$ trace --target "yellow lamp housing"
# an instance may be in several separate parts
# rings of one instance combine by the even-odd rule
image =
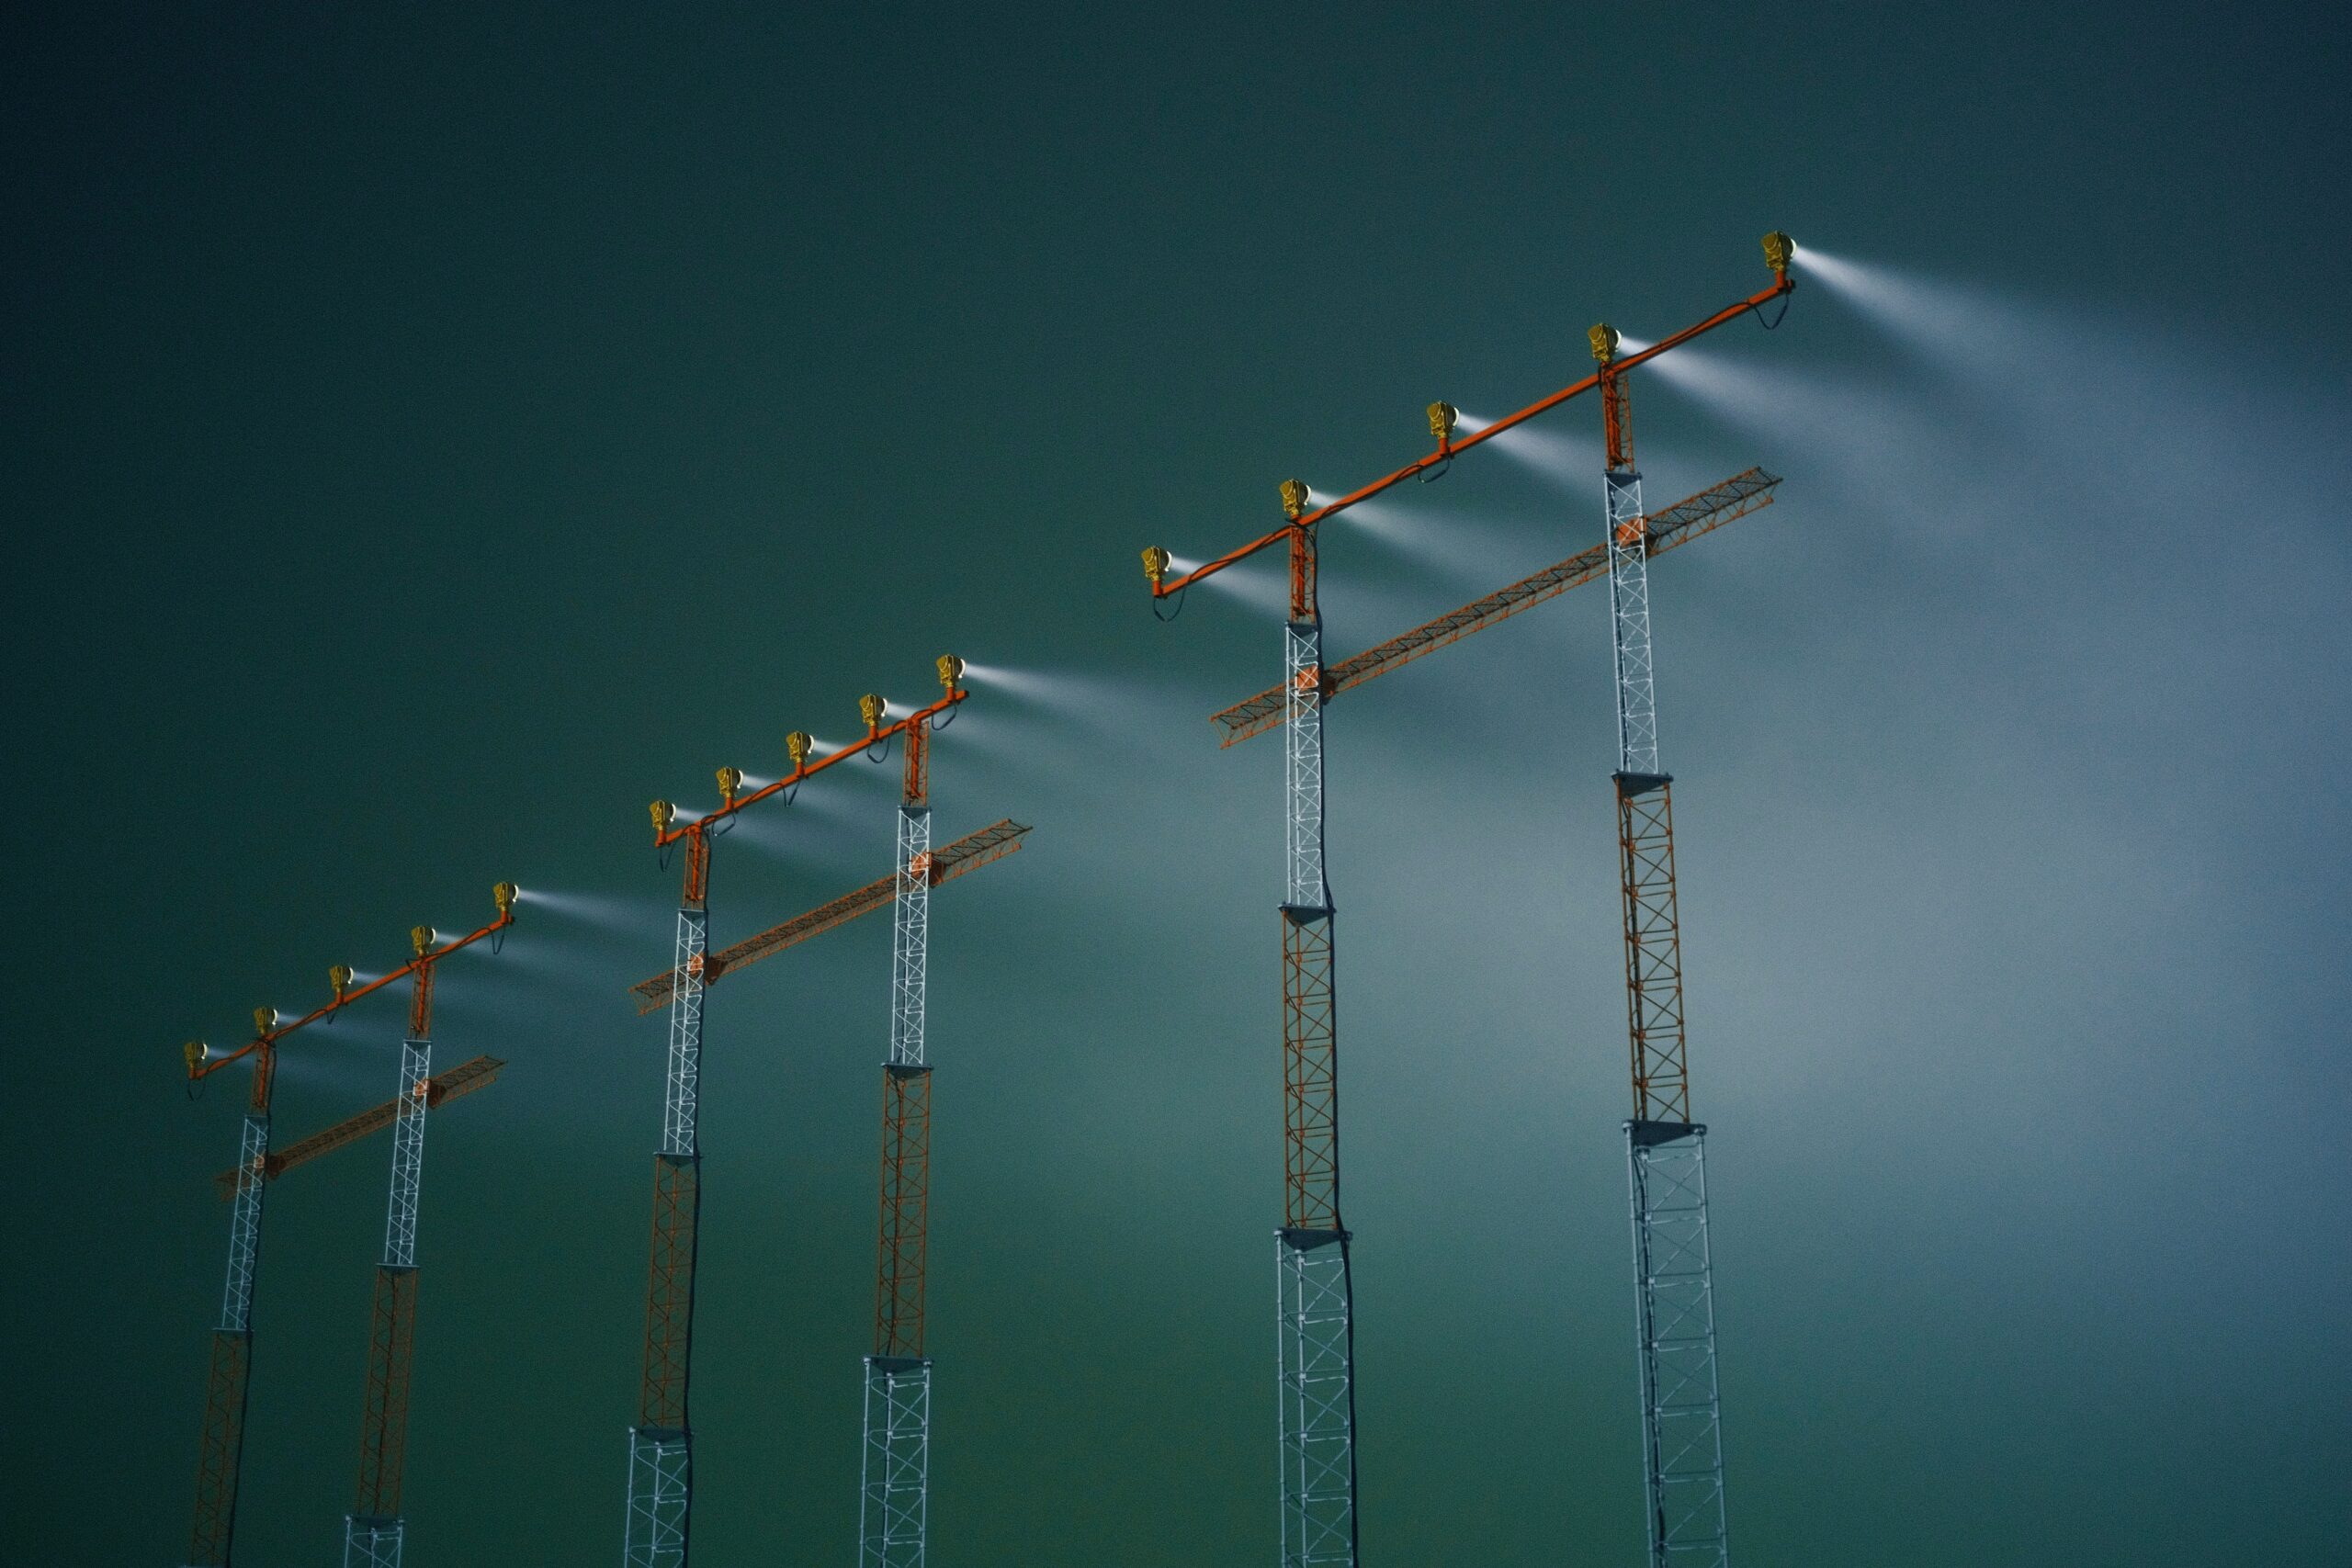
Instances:
[[[519,887],[510,880],[494,885],[492,891],[495,908],[502,918],[510,915],[519,896]]]
[[[1767,233],[1762,237],[1761,245],[1769,265],[1775,274],[1785,274],[1793,259],[1793,240],[1784,231],[1775,231]]]
[[[331,989],[335,1001],[339,1003],[343,1000],[355,977],[355,972],[351,965],[338,964],[331,967],[328,974]]]
[[[1140,553],[1146,576],[1152,588],[1156,590],[1160,587],[1171,564],[1171,556],[1165,548],[1156,546],[1148,547]]]
[[[204,1063],[209,1058],[209,1047],[206,1043],[192,1041],[185,1043],[183,1047],[184,1059],[191,1077],[197,1077]]]
[[[1612,361],[1621,340],[1618,331],[1603,321],[1589,329],[1588,336],[1592,355],[1596,361],[1605,365]]]
[[[1295,479],[1289,479],[1281,483],[1279,490],[1284,513],[1289,520],[1295,522],[1302,516],[1306,508],[1310,491],[1305,481]]]
[[[860,697],[858,704],[860,714],[869,732],[878,728],[887,710],[885,700],[877,694],[868,694]]]
[[[280,1016],[276,1009],[266,1006],[254,1009],[254,1015],[256,1036],[266,1036],[277,1028]]]
[[[412,945],[416,954],[421,957],[430,953],[437,942],[437,932],[431,926],[421,924],[413,928],[411,934]]]
[[[959,657],[951,654],[941,656],[936,661],[936,669],[941,684],[951,696],[956,690],[966,669],[966,662]]]
[[[715,771],[715,778],[721,795],[723,806],[731,806],[742,782],[741,770],[731,766],[723,766]]]
[[[796,730],[788,734],[786,739],[786,750],[796,772],[804,766],[813,748],[813,739],[808,732]]]
[[[673,805],[666,800],[656,799],[650,804],[650,813],[658,843],[674,819],[675,812]]]
[[[1427,414],[1430,434],[1442,443],[1448,442],[1458,424],[1459,411],[1448,402],[1438,400],[1428,405]]]

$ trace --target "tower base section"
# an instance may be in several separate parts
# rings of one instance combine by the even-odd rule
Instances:
[[[1634,1260],[1650,1568],[1728,1568],[1704,1160],[1705,1126],[1674,1122],[1634,1121],[1626,1123]]]
[[[404,1522],[399,1517],[373,1517],[356,1515],[346,1515],[342,1568],[399,1568],[403,1546]]]
[[[1279,1403],[1283,1568],[1356,1563],[1355,1465],[1353,1429],[1351,1287],[1347,1231],[1288,1229],[1277,1233]]]
[[[859,1568],[920,1568],[924,1562],[927,1530],[931,1360],[920,1358],[876,1356],[865,1358]]]
[[[625,1568],[682,1568],[686,1560],[692,1476],[691,1434],[684,1428],[639,1427],[629,1429],[628,1513],[625,1528]]]

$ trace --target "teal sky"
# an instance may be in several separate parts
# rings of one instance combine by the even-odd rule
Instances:
[[[1272,566],[1193,595],[1172,626],[1152,619],[1136,560],[1238,544],[1276,520],[1274,484],[1351,488],[1426,446],[1422,405],[1494,417],[1583,376],[1585,327],[1645,339],[1769,280],[1768,228],[1860,270],[1841,293],[1803,268],[1781,329],[1743,322],[1637,383],[1634,427],[1654,504],[1757,462],[1788,477],[1778,505],[1661,560],[1655,575],[1664,759],[1676,778],[1697,1113],[1710,1127],[1731,1529],[1742,1561],[1805,1567],[2320,1562],[2352,1518],[2351,313],[2341,191],[2352,36],[2315,8],[2124,6],[1256,9],[60,7],[11,13],[3,60],[15,1200],[6,1310],[6,1560],[164,1564],[183,1551],[241,1072],[191,1104],[178,1046],[242,1039],[251,1008],[321,1000],[331,964],[381,969],[409,927],[466,930],[510,876],[594,917],[540,908],[498,955],[454,959],[440,980],[436,1064],[499,1055],[503,1080],[435,1117],[409,1464],[410,1562],[605,1562],[616,1555],[638,1371],[662,1033],[624,988],[664,964],[676,873],[646,843],[644,802],[707,803],[712,769],[773,775],[792,728],[840,738],[857,695],[922,700],[951,650],[1016,679],[979,685],[934,759],[942,840],[1010,816],[1029,845],[933,907],[933,1560],[942,1568],[1269,1562],[1274,1555],[1270,1232],[1280,1219],[1278,753],[1272,739],[1221,752],[1205,718],[1276,672]],[[1356,1253],[1363,1549],[1374,1567],[1637,1562],[1642,1540],[1624,1189],[1626,1109],[1605,592],[1586,589],[1334,703],[1329,727],[1349,1211]],[[699,1560],[838,1565],[853,1553],[888,931],[867,919],[719,986],[708,1049],[695,1400]],[[322,1562],[336,1547],[356,1453],[370,1274],[381,1236],[385,1145],[329,1159],[273,1189],[258,1305],[240,1561]],[[1335,526],[1324,546],[1324,610],[1343,654],[1551,563],[1600,537],[1597,407]],[[885,873],[895,769],[840,768],[719,847],[713,936],[731,942]],[[276,1122],[282,1142],[389,1097],[401,1007],[313,1030],[287,1049]]]

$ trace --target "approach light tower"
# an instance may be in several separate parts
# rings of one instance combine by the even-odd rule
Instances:
[[[330,967],[331,1000],[288,1022],[268,1006],[254,1010],[255,1036],[242,1048],[217,1055],[202,1041],[187,1043],[182,1051],[190,1089],[249,1055],[254,1064],[234,1173],[223,1311],[213,1332],[188,1558],[189,1568],[230,1568],[251,1373],[253,1300],[260,1252],[265,1190],[277,1168],[270,1155],[270,1115],[277,1049],[284,1039],[403,977],[415,976],[423,996],[428,997],[432,967],[441,959],[513,925],[514,884],[502,882],[493,891],[499,919],[459,941],[416,955],[400,968],[359,987],[350,965]],[[379,1269],[357,1511],[377,1522],[391,1555],[354,1559],[347,1518],[345,1561],[397,1562],[401,1530],[398,1509],[413,1333],[415,1208],[422,1154],[423,1118],[432,1100],[427,1037],[413,998],[411,1038],[403,1046],[395,1122],[391,1204],[384,1267]],[[402,1276],[388,1289],[387,1272]],[[380,1517],[370,1508],[389,1502]]]
[[[1181,599],[1193,584],[1278,544],[1289,547],[1291,588],[1283,683],[1214,716],[1230,745],[1279,726],[1288,732],[1284,772],[1287,876],[1283,915],[1288,1209],[1278,1244],[1281,1551],[1283,1568],[1357,1562],[1351,1233],[1340,1223],[1330,902],[1323,868],[1322,709],[1332,697],[1600,575],[1627,555],[1634,566],[1768,503],[1780,479],[1754,468],[1694,495],[1656,518],[1643,518],[1627,444],[1622,470],[1632,490],[1611,492],[1610,541],[1331,667],[1325,667],[1315,576],[1316,529],[1320,523],[1406,480],[1441,476],[1457,457],[1590,389],[1602,389],[1611,433],[1624,431],[1623,371],[1761,307],[1791,291],[1788,237],[1776,232],[1764,240],[1775,283],[1637,354],[1614,361],[1614,337],[1598,372],[1473,432],[1458,434],[1459,411],[1441,400],[1426,410],[1436,449],[1399,469],[1310,511],[1307,487],[1295,479],[1280,487],[1287,525],[1176,576],[1170,552],[1155,545],[1141,553],[1154,604]],[[1644,737],[1655,769],[1655,711],[1650,692],[1645,576],[1629,577],[1619,598],[1621,704],[1623,734]],[[1711,1326],[1705,1350],[1712,1442],[1713,1353]],[[1679,966],[1674,996],[1676,1062],[1679,1062]],[[1652,1344],[1650,1292],[1645,1288],[1645,1345]],[[1650,1397],[1645,1370],[1645,1409],[1679,1408]],[[1658,1563],[1700,1561],[1677,1548]],[[1666,1464],[1680,1463],[1683,1450],[1668,1449]],[[1628,873],[1629,911],[1637,890]]]
[[[1671,776],[1660,767],[1647,563],[1651,552],[1634,454],[1625,373],[1706,328],[1695,328],[1620,360],[1620,334],[1603,322],[1588,334],[1601,381],[1606,444],[1604,489],[1618,738],[1618,766],[1612,776],[1618,818],[1633,1111],[1625,1127],[1635,1282],[1647,1526],[1651,1568],[1728,1568],[1728,1552],[1704,1159],[1707,1127],[1693,1120],[1687,1062],[1671,810]],[[1777,231],[1761,243],[1780,294],[1791,289],[1792,241]]]
[[[688,1562],[693,1483],[693,1437],[687,1410],[697,1249],[700,1161],[698,1125],[705,992],[707,983],[707,900],[712,839],[749,806],[781,793],[786,795],[814,773],[925,727],[970,695],[956,683],[963,664],[951,657],[939,660],[944,697],[888,726],[881,699],[869,696],[859,705],[867,728],[864,739],[811,761],[813,739],[798,730],[786,739],[793,769],[786,776],[745,794],[741,771],[729,766],[717,771],[722,803],[709,814],[681,823],[672,802],[654,800],[650,813],[657,849],[685,845],[684,881],[669,990],[670,1027],[662,1145],[657,1158],[644,1359],[638,1421],[629,1428],[624,1544],[624,1568],[682,1568]]]
[[[417,1232],[425,1121],[430,1105],[431,1025],[435,975],[441,960],[485,938],[499,938],[514,923],[517,887],[503,881],[492,888],[497,918],[492,924],[445,946],[432,927],[419,924],[410,933],[413,957],[405,969],[412,982],[409,1026],[401,1048],[384,1246],[375,1279],[360,1459],[354,1506],[345,1519],[343,1568],[400,1568],[406,1528],[401,1506],[414,1336]]]

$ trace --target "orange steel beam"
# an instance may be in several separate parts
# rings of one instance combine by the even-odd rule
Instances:
[[[1189,572],[1152,584],[1154,598],[1168,597],[1270,547],[1290,541],[1294,536],[1346,509],[1451,461],[1453,457],[1576,397],[1639,365],[1792,291],[1796,285],[1785,271],[1779,271],[1773,286],[1729,306],[1643,350],[1614,360],[1608,367],[1474,433],[1457,439],[1441,438],[1440,448],[1394,472],[1328,503],[1242,547],[1213,559]]]
[[[441,960],[514,924],[514,918],[512,908],[503,910],[497,919],[463,937],[415,956],[400,967],[363,986],[346,990],[299,1019],[259,1032],[252,1042],[233,1052],[190,1066],[189,1077],[199,1081],[250,1054],[271,1051],[279,1040],[331,1015],[402,977],[417,974],[429,986],[429,970]],[[258,1101],[266,1106],[266,1094]]]
[[[392,1123],[400,1102],[390,1100],[265,1156],[263,1169],[264,1179],[274,1180],[289,1169],[361,1140]],[[469,1095],[495,1082],[505,1061],[483,1055],[427,1080],[425,1092],[428,1108],[436,1108],[447,1101]],[[232,1167],[215,1175],[221,1201],[233,1199],[240,1170]]]
[[[863,753],[895,736],[927,723],[968,698],[969,691],[958,686],[933,704],[887,726],[870,728],[864,740],[840,748],[820,760],[799,762],[792,773],[746,795],[724,801],[719,807],[689,822],[657,831],[656,847],[666,847],[684,839],[703,834],[709,827],[839,762]]]
[[[1325,701],[1589,581],[1606,577],[1611,562],[1606,543],[1591,547],[1559,563],[1324,670],[1322,682]],[[1645,519],[1646,554],[1653,558],[1771,502],[1780,477],[1753,467]],[[1284,693],[1279,685],[1211,716],[1226,731],[1226,748],[1283,724],[1285,711]]]
[[[898,881],[894,873],[719,952],[706,955],[703,979],[707,987],[728,973],[784,950],[894,901]],[[1031,827],[1006,819],[969,834],[933,852],[929,874],[934,886],[1015,852]],[[675,972],[667,970],[630,987],[641,1016],[656,1011],[671,1000]]]

